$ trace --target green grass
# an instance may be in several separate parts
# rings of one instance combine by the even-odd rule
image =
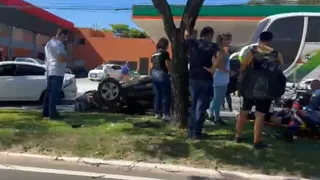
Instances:
[[[187,140],[185,130],[177,129],[166,125],[148,116],[130,116],[119,114],[87,113],[78,113],[66,114],[67,118],[62,121],[50,121],[40,118],[40,113],[33,111],[1,110],[0,113],[0,150],[16,152],[23,152],[56,155],[68,155],[92,157],[97,157],[107,159],[114,159],[137,160],[151,162],[181,164],[190,166],[201,167],[216,169],[235,170],[260,173],[273,174],[287,174],[301,176],[319,175],[320,163],[319,164],[320,142],[316,140],[299,139],[293,143],[287,143],[273,139],[270,134],[275,129],[265,128],[265,137],[267,142],[272,144],[272,148],[260,151],[252,149],[251,145],[252,137],[252,124],[248,122],[244,136],[249,141],[238,144],[231,142],[234,135],[234,119],[229,119],[230,126],[215,126],[207,124],[205,129],[213,136],[209,140],[195,141]],[[81,128],[72,128],[72,125],[83,124]]]

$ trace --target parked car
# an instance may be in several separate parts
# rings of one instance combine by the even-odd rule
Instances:
[[[38,64],[26,62],[10,61],[6,61],[4,62],[0,62],[0,88],[0,101],[41,101],[44,97],[46,89],[46,70],[44,66]],[[77,93],[76,79],[74,75],[70,74],[65,74],[63,84],[61,95],[62,99],[72,99],[76,97]]]
[[[121,65],[113,64],[103,64],[90,71],[89,70],[88,77],[91,80],[97,80],[99,81],[107,77],[111,77],[115,79],[119,79],[121,74]]]
[[[37,64],[41,65],[45,65],[45,61],[42,60],[37,58],[23,57],[19,57],[15,58],[15,61],[18,62],[25,62]],[[73,74],[72,70],[70,69],[72,68],[67,67],[65,73],[69,74]]]

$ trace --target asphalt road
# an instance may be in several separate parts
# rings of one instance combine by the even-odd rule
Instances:
[[[75,163],[60,161],[50,161],[42,159],[21,157],[17,157],[2,155],[0,155],[0,179],[3,180],[74,180],[90,180],[94,179],[103,180],[105,179],[110,180],[210,180],[225,179],[234,180],[232,179],[242,180],[242,178],[233,176],[223,177],[205,177],[204,175],[200,175],[178,172],[167,172],[162,170],[152,169],[143,169],[124,167],[118,167],[107,165],[102,165],[98,167],[86,164]]]
[[[76,82],[77,84],[78,89],[78,93],[82,93],[92,90],[96,90],[98,87],[99,82],[97,81],[92,81],[87,78],[78,78]]]

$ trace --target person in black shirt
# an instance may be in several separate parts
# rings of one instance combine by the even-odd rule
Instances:
[[[196,139],[202,138],[206,136],[206,134],[202,133],[203,125],[205,118],[205,113],[209,106],[210,100],[213,95],[213,90],[212,86],[213,78],[211,73],[207,71],[204,67],[211,68],[212,66],[212,60],[216,55],[219,49],[217,44],[213,43],[212,41],[214,34],[214,30],[210,27],[206,27],[202,29],[200,35],[200,39],[198,40],[194,38],[189,38],[185,40],[185,45],[189,52],[190,56],[189,86],[192,100],[191,114],[188,125],[189,127],[189,137]]]
[[[156,118],[160,118],[162,116],[163,121],[169,121],[170,117],[169,115],[170,111],[171,95],[171,88],[170,77],[168,73],[168,67],[170,59],[170,56],[167,50],[168,49],[169,41],[165,38],[161,38],[156,45],[156,52],[152,54],[151,60],[152,64],[151,75],[152,77],[153,89],[155,97],[154,98],[154,107],[156,114]]]

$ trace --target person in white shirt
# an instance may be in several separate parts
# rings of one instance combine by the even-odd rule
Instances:
[[[70,31],[67,29],[60,29],[57,31],[57,35],[47,42],[45,49],[45,61],[47,72],[46,70],[47,82],[47,90],[44,98],[42,116],[44,117],[48,117],[52,119],[58,118],[58,114],[56,108],[57,103],[60,98],[62,87],[65,72],[68,59],[67,56],[66,48],[64,43],[67,42]]]

